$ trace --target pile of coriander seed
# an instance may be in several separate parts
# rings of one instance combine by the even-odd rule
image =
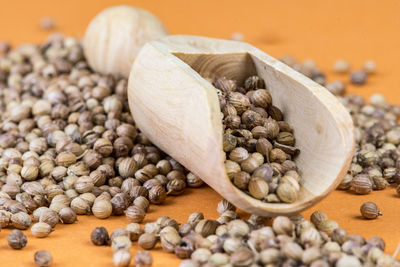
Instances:
[[[0,226],[23,230],[31,227],[32,234],[39,238],[49,236],[58,223],[70,224],[75,222],[77,215],[92,214],[98,218],[105,219],[112,215],[125,215],[132,222],[142,222],[150,204],[162,204],[168,195],[180,195],[186,187],[197,187],[203,184],[201,179],[189,172],[173,159],[162,152],[149,141],[136,127],[128,107],[127,96],[127,83],[125,79],[117,79],[110,75],[101,75],[92,71],[84,58],[82,48],[78,40],[56,34],[40,45],[22,45],[13,50],[6,46],[1,50],[0,65]]]
[[[125,215],[131,223],[124,228],[117,229],[109,236],[105,228],[96,228],[90,237],[95,245],[111,245],[114,252],[113,261],[116,266],[129,266],[131,259],[129,249],[136,240],[142,249],[134,258],[135,266],[150,266],[154,260],[148,250],[153,249],[160,241],[162,249],[185,259],[180,266],[299,266],[399,266],[397,262],[383,252],[385,247],[384,241],[377,236],[367,240],[358,235],[350,235],[322,212],[313,213],[310,223],[300,216],[275,218],[271,226],[266,226],[268,219],[252,214],[248,220],[241,220],[232,204],[224,200],[217,205],[220,216],[217,220],[205,219],[201,212],[193,213],[184,225],[166,216],[141,226],[150,204],[162,204],[167,195],[180,195],[186,187],[197,187],[203,184],[201,180],[155,146],[137,129],[129,111],[126,92],[126,80],[92,72],[84,58],[81,46],[76,39],[53,34],[43,45],[23,45],[11,51],[7,45],[0,45],[0,227],[15,228],[8,236],[9,247],[22,250],[29,242],[22,230],[29,229],[36,238],[45,238],[54,231],[58,223],[71,224],[76,222],[78,215],[92,214],[101,220],[113,215]],[[218,77],[214,82],[220,101],[224,128],[223,149],[227,153],[226,170],[233,184],[251,196],[262,201],[290,203],[296,201],[300,179],[294,159],[299,152],[296,148],[292,128],[284,121],[282,112],[272,104],[272,99],[261,78],[252,75],[240,86],[233,81]],[[362,98],[355,96],[340,98],[351,113],[357,129],[357,149],[350,171],[340,188],[351,189],[357,193],[367,193],[374,189],[382,189],[389,183],[398,181],[398,146],[400,142],[400,131],[397,123],[400,107],[389,105],[380,95],[375,95],[367,106]],[[38,266],[49,266],[53,260],[48,252],[40,252],[34,256]],[[308,63],[304,69],[318,83],[325,84],[325,77],[321,71],[310,71],[312,63]],[[344,91],[343,84],[337,83],[330,86],[331,90]]]
[[[300,190],[300,178],[294,158],[300,151],[295,146],[295,139],[292,128],[284,120],[284,116],[279,108],[273,105],[271,95],[267,89],[263,80],[257,76],[249,76],[241,87],[236,81],[227,79],[223,77],[216,78],[213,83],[216,88],[223,117],[223,150],[226,154],[225,168],[228,176],[235,186],[254,198],[268,203],[292,203],[296,201]]]
[[[327,83],[325,74],[320,70],[312,60],[307,60],[302,64],[298,62],[291,56],[285,56],[281,60],[286,64],[294,68],[305,75],[324,86],[346,107],[352,117],[355,128],[356,147],[352,162],[348,172],[337,189],[345,190],[362,195],[368,194],[374,190],[382,190],[388,187],[389,184],[400,184],[400,126],[399,122],[400,114],[400,106],[389,104],[383,95],[379,94],[375,94],[371,95],[368,102],[361,96],[357,95],[345,94],[346,87],[343,81],[337,80]],[[370,60],[365,62],[361,70],[353,71],[350,75],[350,82],[356,85],[361,85],[366,83],[367,76],[372,75],[376,72],[376,64]],[[350,64],[344,60],[338,60],[334,65],[333,70],[344,75],[349,74],[350,70]],[[398,185],[396,192],[400,196],[400,185]]]
[[[353,191],[357,194],[367,194],[374,190],[380,190],[384,189],[390,184],[400,182],[399,169],[400,159],[399,155],[400,135],[400,128],[397,122],[400,114],[400,106],[389,105],[384,97],[378,93],[370,97],[368,105],[362,97],[354,95],[347,95],[340,99],[347,108],[352,116],[356,129],[356,150],[353,161],[347,174],[339,187],[340,189]]]
[[[114,262],[116,266],[129,266],[131,258],[129,248],[133,242],[137,242],[142,249],[135,258],[135,266],[149,266],[152,262],[152,257],[147,251],[156,247],[159,242],[164,252],[174,253],[179,259],[185,259],[181,262],[180,267],[196,267],[205,266],[209,267],[226,266],[310,266],[315,267],[324,266],[351,267],[366,266],[400,266],[400,262],[384,253],[385,243],[381,237],[372,237],[368,240],[357,234],[348,234],[345,229],[339,227],[338,223],[332,220],[322,211],[314,211],[309,221],[300,215],[290,217],[280,216],[275,218],[271,224],[270,219],[252,214],[248,220],[241,219],[235,211],[235,207],[224,199],[218,205],[220,216],[217,220],[206,219],[201,212],[192,213],[186,223],[180,224],[175,220],[167,216],[160,217],[154,222],[147,222],[143,228],[137,223],[128,224],[125,228],[118,228],[109,235],[106,229],[102,227],[95,228],[91,235],[92,243],[96,245],[111,245],[114,252]]]

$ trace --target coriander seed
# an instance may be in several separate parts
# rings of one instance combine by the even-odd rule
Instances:
[[[350,68],[350,64],[346,60],[342,59],[340,59],[336,61],[333,68],[335,72],[341,73],[345,73],[349,72]]]
[[[138,240],[138,245],[144,249],[149,250],[154,248],[157,242],[157,238],[154,234],[150,233],[145,233],[141,234]]]
[[[43,17],[40,21],[40,28],[44,30],[52,30],[55,26],[55,22],[53,18],[49,17]]]
[[[140,196],[136,198],[133,202],[134,206],[136,206],[143,209],[143,210],[147,212],[148,209],[150,204],[147,198],[143,197],[144,196]]]
[[[22,231],[18,230],[12,230],[10,234],[9,234],[7,238],[8,242],[8,245],[12,248],[17,250],[21,249],[26,246],[27,242],[27,238]]]
[[[69,207],[64,207],[66,208],[62,208],[59,212],[60,221],[64,224],[71,224],[78,220],[76,214],[73,209]]]
[[[370,60],[369,60],[365,62],[364,62],[363,66],[363,70],[368,74],[372,74],[376,72],[376,63],[374,61]]]
[[[202,220],[200,220],[195,227],[195,232],[203,236],[203,237],[207,237],[207,236],[215,233],[215,231],[219,224],[218,222],[214,220],[204,219]]]
[[[11,215],[11,222],[14,227],[18,229],[22,229],[23,230],[28,229],[32,222],[30,217],[27,213],[23,212],[19,212]]]
[[[130,249],[132,243],[131,242],[130,238],[127,236],[117,236],[111,240],[111,245],[112,249],[114,252],[118,250],[129,250],[129,247]]]
[[[104,219],[109,217],[111,215],[112,211],[112,206],[109,200],[101,200],[101,199],[95,201],[92,207],[92,212],[94,216],[100,219]]]
[[[235,211],[236,209],[236,207],[228,201],[224,199],[222,199],[218,204],[217,208],[217,212],[221,214],[227,210],[230,210]]]
[[[133,223],[139,223],[143,221],[146,214],[144,210],[143,209],[136,206],[130,206],[125,210],[125,214],[128,220],[132,222]]]
[[[195,212],[191,214],[190,214],[188,218],[188,221],[187,222],[191,225],[193,226],[191,227],[195,227],[198,223],[199,222],[204,219],[204,214],[200,212]]]
[[[131,259],[131,255],[129,251],[127,250],[121,249],[114,252],[113,259],[114,266],[121,267],[126,267],[130,265]]]
[[[110,245],[110,239],[107,230],[103,227],[98,227],[94,229],[91,234],[91,240],[94,245],[99,246],[105,246]]]
[[[364,202],[360,208],[360,211],[362,216],[367,219],[375,219],[379,216],[383,215],[382,214],[378,207],[375,203],[371,202]]]
[[[371,192],[372,190],[372,183],[369,177],[365,175],[361,175],[361,174],[354,177],[350,184],[355,193],[360,194],[367,194]]]
[[[168,252],[172,252],[176,249],[174,248],[179,245],[181,241],[181,238],[178,232],[173,228],[170,229],[172,230],[166,231],[163,230],[167,228],[164,228],[160,233],[160,237],[161,245],[164,251]]]
[[[139,250],[136,254],[134,260],[134,262],[135,266],[140,267],[148,267],[152,266],[153,262],[153,260],[152,256],[149,251],[143,250]]]
[[[55,227],[55,226],[59,221],[59,217],[58,213],[50,209],[42,212],[39,219],[39,222],[43,222],[47,224],[51,227]]]
[[[110,236],[110,240],[112,240],[117,237],[120,236],[125,236],[130,237],[130,233],[127,229],[123,228],[118,228],[116,229],[112,232]]]
[[[31,231],[34,236],[39,238],[43,238],[48,236],[53,230],[51,226],[49,224],[42,222],[37,222],[39,223],[35,223],[31,228]]]
[[[71,207],[76,214],[81,215],[87,214],[90,210],[90,206],[87,201],[83,199],[80,197],[75,197],[71,202]]]
[[[316,227],[321,223],[324,221],[328,220],[328,217],[325,212],[324,212],[320,210],[316,210],[318,211],[314,211],[311,215],[310,220]]]
[[[298,191],[292,185],[288,183],[282,183],[277,187],[276,191],[277,195],[281,201],[285,202],[286,203],[292,203],[296,200],[298,195]]]
[[[255,178],[250,180],[248,187],[249,192],[251,196],[257,199],[261,199],[265,198],[268,194],[269,190],[268,183],[264,180],[260,178]]]
[[[350,76],[350,80],[353,84],[358,85],[362,85],[366,83],[367,79],[367,72],[363,71],[353,71]]]
[[[191,258],[194,261],[198,263],[202,264],[208,261],[208,260],[211,256],[211,253],[208,249],[204,248],[198,248],[192,253]]]
[[[155,222],[149,222],[151,223],[146,223],[144,227],[144,232],[149,233],[155,234],[159,234],[160,230],[161,232],[161,227],[159,223]]]
[[[228,223],[227,226],[228,234],[229,232],[230,236],[237,237],[243,237],[247,235],[250,231],[248,224],[241,220],[236,219],[238,220],[233,220]]]
[[[180,225],[179,229],[179,233],[181,236],[185,236],[190,233],[193,229],[192,225],[188,223],[187,223]]]
[[[292,236],[294,231],[294,226],[292,222],[287,217],[281,216],[279,216],[275,218],[272,225],[274,231],[278,234],[284,234],[290,236]]]
[[[41,250],[36,252],[35,251],[34,257],[34,261],[37,266],[42,267],[47,267],[52,265],[53,261],[51,254],[46,250]]]
[[[231,255],[230,262],[234,266],[247,266],[254,262],[254,257],[253,252],[249,249],[245,247],[244,247],[235,251],[235,253]]]
[[[163,186],[159,185],[156,185],[149,190],[149,199],[151,203],[156,204],[160,204],[165,200],[167,193]]]

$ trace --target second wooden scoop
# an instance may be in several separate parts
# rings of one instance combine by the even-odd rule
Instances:
[[[353,155],[353,123],[346,109],[326,89],[251,45],[245,43],[192,36],[169,36],[160,40],[147,43],[141,50],[134,63],[129,77],[128,94],[130,107],[138,127],[151,141],[203,180],[230,202],[245,211],[265,216],[272,216],[296,213],[316,203],[337,187],[346,172]],[[225,153],[222,149],[222,116],[216,90],[208,80],[217,77],[225,77],[242,83],[249,75],[258,75],[265,80],[266,85],[272,95],[274,104],[281,109],[287,122],[293,127],[296,140],[296,146],[302,151],[296,160],[302,178],[301,182],[302,188],[298,200],[293,204],[277,203],[264,203],[251,197],[235,187],[227,176],[224,165]]]

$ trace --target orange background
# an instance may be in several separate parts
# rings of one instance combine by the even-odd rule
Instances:
[[[135,5],[148,9],[160,18],[172,34],[188,34],[227,38],[235,31],[242,32],[247,41],[276,57],[288,54],[296,55],[300,61],[309,58],[314,59],[331,80],[338,78],[348,82],[348,77],[335,75],[332,71],[333,62],[340,57],[350,61],[355,68],[360,68],[365,60],[372,59],[376,61],[379,73],[370,77],[367,85],[360,87],[349,86],[349,92],[360,94],[367,97],[377,91],[387,96],[390,102],[400,104],[400,80],[399,76],[400,46],[400,1],[395,0],[375,1],[358,0],[312,1],[214,1],[209,0],[195,1],[114,1],[106,0],[86,1],[82,0],[54,1],[37,0],[33,1],[9,1],[1,0],[0,17],[0,39],[9,40],[14,44],[43,41],[49,33],[39,29],[39,21],[44,16],[55,17],[58,26],[57,30],[69,35],[82,37],[89,20],[106,7],[123,3]],[[128,222],[125,217],[114,217],[107,220],[100,220],[93,217],[81,216],[78,223],[71,225],[57,225],[56,230],[48,238],[38,239],[31,236],[30,231],[26,231],[28,236],[28,245],[22,251],[14,251],[8,247],[6,239],[10,229],[3,229],[0,234],[0,266],[33,266],[33,255],[36,250],[47,249],[53,254],[54,266],[112,266],[112,250],[108,247],[95,247],[90,243],[89,236],[92,229],[97,226],[104,226],[110,231],[118,227],[124,227]],[[336,191],[313,208],[303,213],[307,218],[314,209],[322,209],[350,233],[358,233],[368,238],[375,235],[382,236],[386,241],[388,253],[392,253],[400,240],[400,233],[398,229],[400,221],[400,198],[396,197],[394,187],[383,191],[377,191],[365,196],[356,196],[346,192]],[[216,206],[220,198],[211,188],[204,188],[187,190],[183,196],[169,198],[163,206],[152,206],[144,222],[152,221],[160,216],[167,215],[175,218],[180,222],[185,222],[189,214],[195,211],[203,211],[206,216],[214,218],[218,216]],[[376,202],[383,212],[383,216],[373,221],[362,220],[359,216],[359,206],[368,199]],[[164,253],[159,246],[153,253],[155,266],[174,266],[180,262],[174,255]],[[134,244],[132,254],[136,252],[138,245]]]

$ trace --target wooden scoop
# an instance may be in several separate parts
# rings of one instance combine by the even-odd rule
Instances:
[[[334,96],[321,86],[256,48],[246,43],[192,36],[167,36],[160,40],[147,43],[138,54],[130,73],[128,88],[128,96],[130,108],[138,127],[152,142],[202,179],[226,199],[244,211],[265,216],[285,215],[298,212],[318,202],[336,188],[345,174],[353,155],[353,123],[347,111]],[[279,203],[264,203],[249,196],[234,186],[226,174],[224,165],[225,153],[222,148],[222,116],[216,90],[208,80],[218,76],[236,80],[241,84],[249,75],[258,75],[265,80],[266,85],[272,95],[274,104],[281,109],[287,122],[293,127],[297,147],[302,151],[296,160],[302,178],[301,182],[302,188],[297,201],[291,204]]]

